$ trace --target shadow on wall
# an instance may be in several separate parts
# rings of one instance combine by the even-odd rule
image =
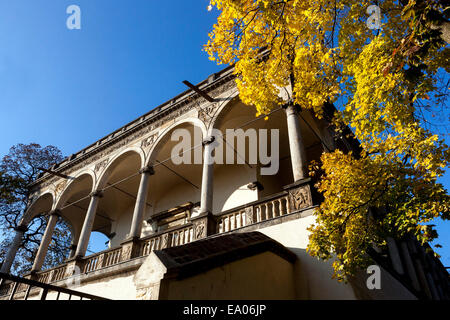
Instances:
[[[290,247],[289,250],[296,254],[298,258],[295,264],[296,286],[297,290],[296,294],[298,299],[316,299],[327,300],[331,299],[340,300],[416,300],[417,298],[394,278],[384,269],[380,266],[380,289],[369,289],[367,286],[367,280],[372,274],[362,270],[352,279],[346,284],[339,282],[332,278],[333,269],[332,264],[333,260],[323,261],[309,255],[305,249],[295,248]]]

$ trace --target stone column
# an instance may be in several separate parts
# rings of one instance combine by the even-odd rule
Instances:
[[[55,210],[50,213],[48,222],[37,253],[31,272],[36,272],[40,270],[44,262],[50,243],[52,239],[54,229],[58,220],[59,215],[59,211]]]
[[[294,182],[303,179],[307,177],[306,168],[306,154],[304,148],[304,144],[300,128],[300,123],[297,112],[296,108],[293,104],[289,104],[285,106],[287,118],[287,123],[289,142],[293,175],[294,179]]]
[[[75,258],[79,258],[84,257],[88,246],[89,240],[93,225],[99,200],[102,195],[101,191],[96,191],[90,194],[91,198],[90,202],[85,218],[80,237],[75,254]]]
[[[131,227],[129,235],[129,238],[139,238],[141,233],[143,217],[145,212],[149,185],[149,177],[154,174],[154,170],[152,166],[147,166],[140,170],[141,175],[141,179],[138,192],[132,220]]]
[[[78,240],[79,242],[80,232],[77,232],[77,234],[73,234],[72,237],[71,244],[69,248],[70,250],[68,258],[70,259],[74,257],[76,252],[77,246]]]
[[[7,254],[2,265],[0,272],[5,273],[9,273],[11,267],[14,261],[17,252],[21,244],[24,233],[27,231],[27,226],[22,224],[15,228],[15,236],[11,245],[8,250]]]
[[[213,135],[203,141],[204,150],[203,161],[202,177],[201,196],[200,211],[200,215],[207,213],[212,213],[213,201],[213,180],[214,160],[212,154],[214,147],[213,143],[215,139]]]

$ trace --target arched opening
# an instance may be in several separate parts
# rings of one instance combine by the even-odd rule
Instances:
[[[237,138],[233,140],[221,141],[225,158],[229,152],[234,153],[234,162],[221,164],[216,163],[214,167],[214,213],[224,211],[265,197],[283,191],[283,187],[294,182],[292,171],[286,115],[284,109],[275,109],[269,116],[267,120],[255,118],[256,110],[253,106],[247,106],[238,99],[233,99],[219,114],[214,124],[214,128],[219,130],[225,137],[230,136],[227,130],[241,128],[245,135],[245,152],[239,152]],[[301,121],[301,132],[303,137],[308,163],[312,160],[319,160],[323,149],[321,142],[309,126],[302,120],[313,121],[309,115],[308,111],[303,111]],[[268,157],[269,163],[261,163],[261,152],[259,143],[262,138],[267,138],[267,152],[262,153]],[[245,159],[245,163],[238,165],[238,158]],[[272,172],[262,172],[264,168],[273,168]],[[278,165],[272,163],[277,161]],[[252,129],[255,134],[251,133]]]
[[[109,247],[119,247],[121,243],[128,238],[128,234],[130,230],[140,179],[139,171],[143,165],[141,155],[135,151],[126,151],[111,162],[101,177],[97,190],[104,190],[98,205],[94,223],[93,231],[99,232],[106,236],[109,241]],[[101,241],[106,240],[103,237]]]
[[[93,254],[107,249],[111,247],[110,244],[110,239],[104,234],[100,232],[94,231],[91,234],[86,254],[87,255]]]
[[[90,201],[90,195],[93,189],[93,177],[88,173],[80,175],[68,184],[62,193],[57,203],[56,208],[60,210],[60,213],[63,218],[71,224],[71,245],[77,245]],[[74,254],[73,249],[70,254]]]
[[[161,231],[185,223],[190,217],[192,213],[199,209],[202,178],[202,148],[203,130],[196,124],[189,122],[184,122],[167,131],[157,142],[151,154],[149,163],[153,164],[155,173],[150,179],[150,183],[147,200],[151,204],[146,213],[144,220],[143,229],[145,235],[152,231]],[[183,154],[176,152],[178,151],[184,152]],[[148,221],[151,216],[152,221]],[[181,148],[182,145],[187,148]]]
[[[53,206],[54,196],[50,193],[45,193],[33,202],[25,213],[22,223],[28,226],[28,229],[25,233],[23,238],[24,240],[16,255],[12,269],[15,274],[23,274],[26,272],[30,271],[33,264],[42,239],[43,234],[44,234],[48,219],[46,214],[50,212]]]

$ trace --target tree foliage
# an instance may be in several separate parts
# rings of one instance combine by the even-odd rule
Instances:
[[[311,255],[326,259],[335,258],[334,267],[336,277],[342,281],[369,262],[364,249],[374,245],[384,249],[386,236],[401,237],[413,234],[420,242],[431,241],[438,236],[430,221],[438,217],[449,219],[450,198],[438,180],[444,173],[449,161],[450,151],[443,138],[448,122],[447,111],[449,80],[449,47],[440,35],[443,27],[448,25],[448,5],[445,1],[423,0],[398,1],[382,0],[375,3],[370,1],[244,0],[211,0],[220,13],[205,49],[211,58],[219,63],[235,64],[236,80],[242,102],[255,106],[259,114],[267,114],[274,106],[292,102],[313,112],[319,118],[323,117],[324,103],[334,103],[338,108],[332,123],[338,134],[349,125],[364,150],[357,155],[336,150],[322,155],[320,164],[314,164],[312,174],[322,173],[317,187],[324,194],[324,201],[316,212],[316,224],[310,228],[311,234],[308,249]],[[367,8],[376,3],[382,12],[379,29],[369,29]]]
[[[14,228],[18,227],[28,204],[28,198],[29,192],[28,185],[36,179],[40,171],[38,168],[48,168],[63,159],[61,152],[58,148],[51,146],[42,147],[38,144],[32,143],[27,145],[23,144],[18,144],[10,148],[9,153],[3,157],[0,163],[0,229],[2,233],[0,247],[0,257],[4,257],[14,237]],[[12,273],[21,274],[30,270],[47,224],[48,219],[43,212],[31,221],[26,232],[12,268]],[[61,218],[56,225],[52,241],[43,267],[47,268],[61,263],[67,254],[67,249],[70,244],[70,234],[68,225]]]

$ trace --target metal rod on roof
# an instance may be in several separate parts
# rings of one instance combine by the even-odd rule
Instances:
[[[69,176],[59,173],[55,172],[51,170],[46,169],[38,167],[37,169],[43,171],[47,173],[61,177],[68,180]]]
[[[190,88],[207,100],[209,102],[214,102],[217,100],[210,96],[205,92],[196,86],[190,83],[189,81],[185,80],[184,79],[183,83]]]

